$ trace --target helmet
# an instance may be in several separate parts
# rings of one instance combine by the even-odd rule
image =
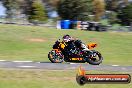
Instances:
[[[65,42],[69,42],[71,40],[71,36],[67,34],[68,35],[64,35],[63,38],[64,43]]]

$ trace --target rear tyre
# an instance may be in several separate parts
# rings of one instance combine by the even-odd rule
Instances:
[[[101,54],[102,53],[100,53],[97,51],[93,51],[93,55],[88,57],[87,62],[92,65],[100,65],[98,64],[102,63],[103,58]]]
[[[53,50],[49,52],[48,56],[49,60],[53,63],[62,63],[63,61],[63,54],[61,52],[57,53],[55,52],[57,51]]]

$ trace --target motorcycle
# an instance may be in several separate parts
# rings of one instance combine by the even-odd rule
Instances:
[[[100,65],[98,64],[102,63],[103,58],[100,52],[99,52],[95,50],[92,49],[94,48],[98,45],[95,43],[91,43],[87,44],[87,48],[91,51],[90,52],[88,51],[84,51],[81,49],[77,47],[76,46],[73,42],[72,47],[71,45],[69,49],[68,46],[70,45],[68,45],[64,42],[63,41],[61,42],[57,40],[53,46],[53,49],[49,52],[48,56],[49,60],[53,63],[62,63],[63,61],[68,62],[75,62],[84,63],[86,62],[93,65]]]

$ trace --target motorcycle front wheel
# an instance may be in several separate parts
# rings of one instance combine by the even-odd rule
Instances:
[[[93,54],[91,55],[87,58],[87,62],[92,65],[100,65],[98,64],[102,63],[103,58],[101,54],[102,53],[100,53],[97,51],[93,51]]]
[[[53,63],[62,63],[64,59],[63,60],[63,56],[61,52],[57,53],[55,52],[57,51],[53,50],[49,52],[48,56],[49,60]]]

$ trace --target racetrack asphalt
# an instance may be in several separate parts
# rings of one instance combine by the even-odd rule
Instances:
[[[25,61],[10,61],[0,60],[0,68],[13,68],[18,69],[16,68],[21,69],[37,69],[52,70],[74,70],[78,68],[80,66],[82,66],[85,70],[89,70],[104,71],[115,71],[124,72],[128,72],[132,73],[132,66],[128,66],[112,65],[106,65],[102,64],[98,65],[91,65],[87,63],[57,63],[45,62],[41,62]]]

